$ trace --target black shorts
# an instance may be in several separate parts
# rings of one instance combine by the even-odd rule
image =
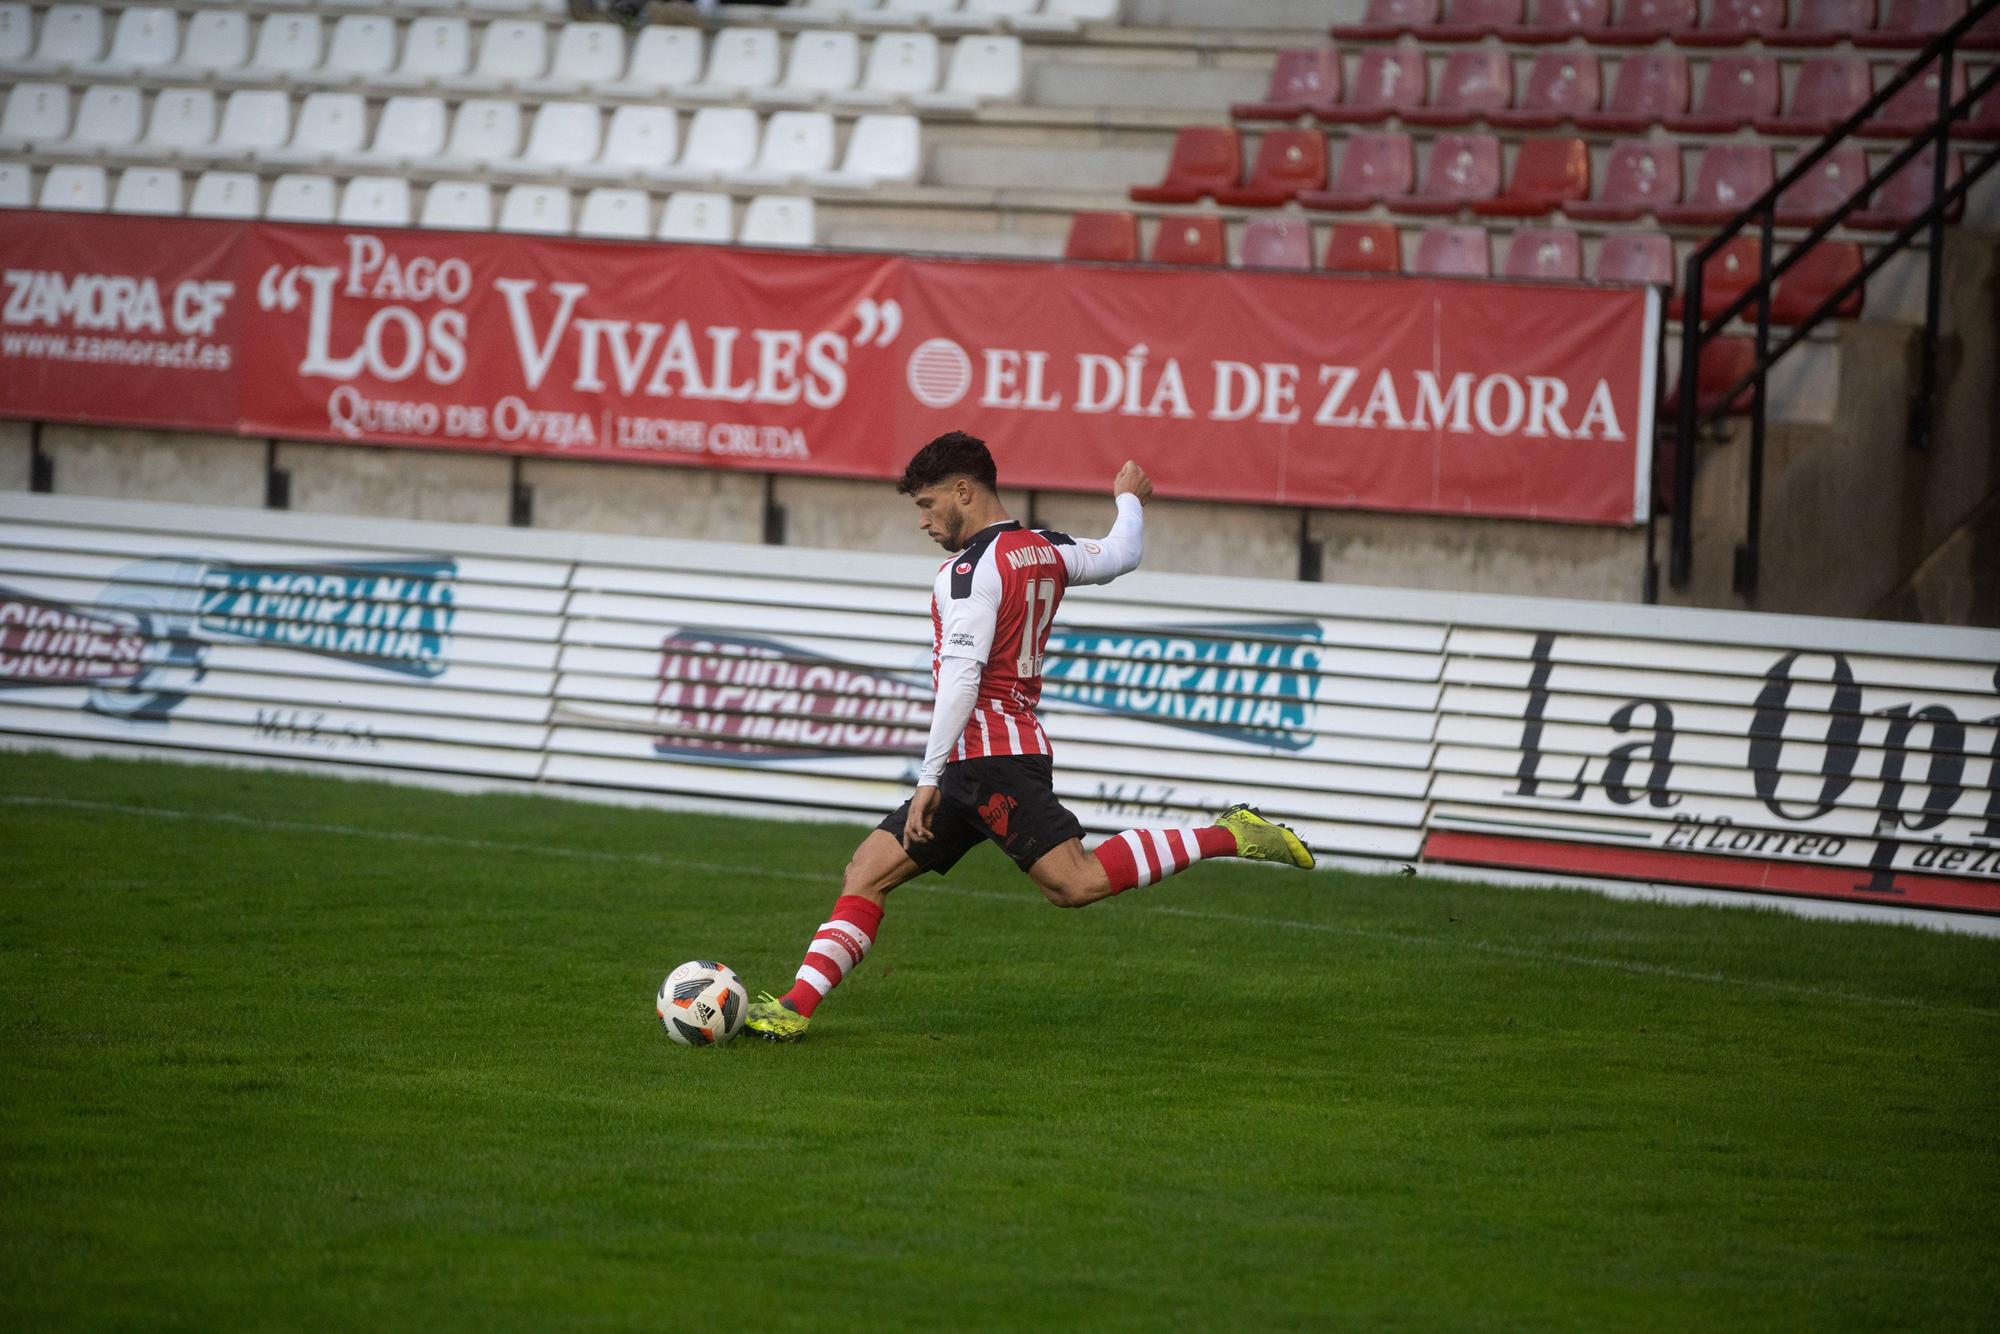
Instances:
[[[1085,833],[1078,819],[1058,802],[1052,788],[1052,762],[1049,756],[1006,756],[978,758],[947,764],[939,784],[940,802],[932,817],[930,842],[909,844],[905,851],[923,870],[944,874],[983,840],[991,838],[1024,871],[1057,846]],[[877,826],[902,841],[909,808],[907,801]]]

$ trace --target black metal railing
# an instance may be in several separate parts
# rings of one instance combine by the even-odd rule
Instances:
[[[2000,66],[1995,66],[1956,100],[1950,95],[1961,43],[1968,31],[2000,7],[2000,0],[1977,0],[1964,16],[1925,46],[1865,103],[1803,154],[1766,191],[1686,259],[1682,292],[1680,390],[1676,423],[1669,577],[1675,588],[1686,586],[1692,567],[1694,478],[1699,431],[1726,414],[1746,389],[1749,393],[1750,444],[1744,537],[1736,549],[1733,588],[1752,600],[1757,592],[1767,417],[1766,396],[1769,369],[1866,284],[1869,278],[1920,233],[1927,233],[1927,283],[1918,390],[1912,401],[1910,445],[1927,449],[1934,422],[1945,219],[1973,185],[2000,161],[2000,143],[1965,165],[1961,178],[1947,184],[1952,121],[1968,116],[1981,97],[2000,87]],[[1930,205],[1909,219],[1774,347],[1771,342],[1770,311],[1773,283],[1928,147],[1933,153]],[[1774,253],[1779,198],[1868,121],[1908,83],[1933,71],[1938,75],[1936,116],[1902,145],[1840,205],[1820,219],[1781,257]],[[1701,355],[1732,321],[1754,305],[1754,357],[1750,369],[1704,409],[1698,400]],[[1758,278],[1712,318],[1702,316],[1704,266],[1724,245],[1753,225],[1758,229]]]

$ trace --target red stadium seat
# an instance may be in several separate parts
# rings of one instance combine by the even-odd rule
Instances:
[[[1498,193],[1501,173],[1499,141],[1489,134],[1442,134],[1432,142],[1421,189],[1410,197],[1387,201],[1391,212],[1421,215],[1451,215],[1472,201],[1491,199]]]
[[[1874,93],[1869,63],[1863,58],[1847,56],[1812,57],[1801,64],[1793,90],[1790,107],[1786,115],[1756,117],[1752,123],[1758,133],[1820,137],[1860,108]]]
[[[1770,319],[1773,324],[1792,325],[1802,323],[1838,288],[1862,269],[1861,247],[1853,242],[1820,241],[1777,280],[1771,304]],[[1835,307],[1831,314],[1839,318],[1859,318],[1863,308],[1866,287],[1864,283]]]
[[[1836,148],[1814,165],[1809,174],[1781,193],[1776,220],[1783,226],[1811,227],[1847,201],[1867,179],[1869,171],[1865,153],[1858,147]]]
[[[1400,273],[1400,231],[1391,223],[1337,223],[1332,227],[1322,267],[1329,271],[1352,272]]]
[[[1697,371],[1696,402],[1697,411],[1703,418],[1723,409],[1723,395],[1756,365],[1754,341],[1746,337],[1719,337],[1704,343]],[[1680,378],[1674,376],[1662,413],[1671,421],[1677,414],[1680,400]],[[1752,402],[1752,390],[1748,386],[1727,406],[1730,413],[1739,415],[1749,412]],[[1663,451],[1660,457],[1669,466],[1665,476],[1672,478],[1671,458]],[[1663,498],[1669,493],[1662,488]]]
[[[1262,102],[1241,103],[1231,106],[1232,118],[1254,120],[1292,120],[1338,103],[1342,85],[1341,63],[1338,49],[1329,45],[1316,48],[1279,50],[1265,98]]]
[[[1369,0],[1363,21],[1357,24],[1336,25],[1329,31],[1337,38],[1357,40],[1389,40],[1415,29],[1429,26],[1440,19],[1441,0]]]
[[[1732,55],[1718,57],[1710,61],[1701,96],[1693,111],[1666,117],[1663,124],[1674,131],[1705,134],[1727,134],[1749,125],[1755,117],[1775,115],[1779,108],[1781,86],[1777,61],[1766,55]]]
[[[1570,48],[1536,53],[1517,107],[1487,111],[1488,124],[1511,129],[1551,129],[1578,115],[1598,110],[1601,99],[1600,65],[1596,53]]]
[[[1131,212],[1081,212],[1073,216],[1064,251],[1065,259],[1132,262],[1139,258],[1138,220]]]
[[[1601,242],[1593,275],[1597,281],[1642,283],[1672,288],[1676,279],[1673,245],[1670,238],[1660,233],[1619,232],[1605,237]]]
[[[1449,0],[1446,19],[1413,31],[1413,35],[1421,40],[1437,42],[1474,42],[1507,26],[1518,26],[1524,18],[1524,0]]]
[[[1414,179],[1414,151],[1409,134],[1398,132],[1368,132],[1347,136],[1332,185],[1325,191],[1301,191],[1296,200],[1306,208],[1339,211],[1362,211],[1385,199],[1409,195]]]
[[[1150,253],[1151,262],[1159,264],[1188,265],[1220,265],[1226,263],[1223,231],[1220,218],[1208,215],[1177,215],[1162,219]]]
[[[1952,132],[1953,137],[1988,141],[2000,139],[2000,88],[1990,92],[1974,104],[1969,118],[1955,123]]]
[[[1616,21],[1605,29],[1582,33],[1585,40],[1597,43],[1620,45],[1649,45],[1677,31],[1694,27],[1698,19],[1699,9],[1698,0],[1625,0]]]
[[[1706,23],[1671,33],[1672,39],[1678,45],[1686,47],[1729,47],[1738,46],[1769,31],[1780,30],[1786,26],[1786,0],[1714,0]]]
[[[1758,273],[1760,243],[1756,237],[1738,236],[1726,243],[1702,265],[1702,319],[1707,320],[1715,318],[1738,297],[1755,284]],[[1669,304],[1669,314],[1678,318],[1683,308],[1682,296],[1677,295]],[[1741,318],[1755,320],[1754,306],[1743,311]]]
[[[1940,79],[1936,62],[1931,62],[1921,74],[1904,85],[1869,119],[1863,122],[1856,132],[1864,138],[1904,140],[1920,132],[1936,119]],[[1961,61],[1953,61],[1951,96],[1954,102],[1967,92],[1966,67]]]
[[[1648,140],[1623,140],[1613,145],[1599,193],[1594,199],[1564,204],[1563,213],[1573,218],[1591,221],[1630,221],[1680,201],[1682,188],[1681,152],[1677,144]]]
[[[1511,180],[1505,192],[1491,199],[1476,202],[1470,207],[1476,215],[1524,217],[1545,215],[1567,202],[1587,199],[1590,185],[1590,159],[1587,144],[1581,139],[1552,137],[1523,139],[1517,151]]]
[[[1311,269],[1313,265],[1312,243],[1309,224],[1298,218],[1260,217],[1248,222],[1242,238],[1240,264],[1245,267],[1296,269]]]
[[[1302,190],[1323,190],[1327,182],[1327,146],[1325,134],[1318,130],[1289,128],[1264,131],[1247,182],[1214,191],[1218,203],[1243,207],[1276,207],[1292,199]]]
[[[1578,114],[1571,118],[1579,127],[1629,133],[1646,130],[1669,116],[1687,112],[1689,104],[1689,73],[1685,57],[1671,53],[1645,53],[1626,56],[1620,63],[1605,110]]]
[[[1238,131],[1231,127],[1196,126],[1178,130],[1164,180],[1157,186],[1131,188],[1128,192],[1133,201],[1149,203],[1191,203],[1222,188],[1238,185],[1242,175],[1242,143]]]
[[[1513,97],[1512,64],[1505,51],[1495,48],[1482,47],[1451,52],[1429,106],[1402,111],[1402,119],[1411,124],[1429,126],[1456,126],[1469,124],[1483,114],[1509,106]]]
[[[1977,50],[1989,50],[2000,49],[2000,10],[1995,10],[1976,22],[1960,39],[1962,46]]]
[[[1409,272],[1429,276],[1462,276],[1485,277],[1492,275],[1488,232],[1482,227],[1428,227],[1420,233],[1415,257]]]
[[[1694,184],[1682,204],[1661,207],[1654,212],[1664,223],[1718,225],[1733,218],[1770,187],[1775,178],[1771,148],[1762,144],[1728,143],[1712,145],[1703,155]]]
[[[1864,33],[1873,28],[1876,15],[1876,0],[1797,0],[1798,7],[1787,27],[1763,33],[1760,39],[1763,45],[1771,47],[1824,47],[1850,36]]]
[[[1324,122],[1349,124],[1371,124],[1423,105],[1427,96],[1428,68],[1422,52],[1416,48],[1378,47],[1363,51],[1353,80],[1346,86],[1344,100],[1336,106],[1317,108],[1314,114]]]
[[[1610,26],[1611,0],[1535,0],[1533,19],[1528,23],[1499,29],[1497,35],[1509,44],[1552,44]]]
[[[1873,208],[1850,214],[1846,224],[1857,229],[1895,231],[1928,208],[1932,197],[1934,150],[1926,147],[1884,183],[1877,194]],[[1947,161],[1946,186],[1954,185],[1962,175],[1962,161],[1955,151]],[[1962,211],[1963,197],[1949,211],[1949,217],[1956,218]]]
[[[1515,232],[1509,243],[1502,266],[1503,276],[1542,279],[1581,279],[1581,243],[1576,232],[1565,229],[1528,228]]]
[[[1966,0],[1890,0],[1886,17],[1879,27],[1853,35],[1851,39],[1857,47],[1912,49],[1926,45],[1930,40],[1963,17],[1966,10]]]

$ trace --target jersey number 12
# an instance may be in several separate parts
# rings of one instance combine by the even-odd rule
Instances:
[[[1022,626],[1021,648],[1015,664],[1017,676],[1021,678],[1039,677],[1042,673],[1044,648],[1058,600],[1055,582],[1049,579],[1029,579],[1024,586],[1026,605]]]

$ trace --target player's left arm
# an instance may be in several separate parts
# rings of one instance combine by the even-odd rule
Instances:
[[[997,565],[985,561],[964,581],[962,594],[956,581],[940,611],[940,636],[937,689],[931,725],[917,787],[906,820],[904,843],[927,842],[931,836],[929,820],[939,801],[938,787],[944,767],[969,723],[976,703],[979,683],[990,654],[997,627],[1000,587]]]
[[[1071,584],[1104,584],[1137,568],[1143,556],[1144,538],[1143,507],[1154,491],[1148,475],[1135,461],[1126,461],[1114,481],[1114,499],[1119,513],[1110,531],[1103,538],[1091,541],[1073,539],[1058,543]]]

